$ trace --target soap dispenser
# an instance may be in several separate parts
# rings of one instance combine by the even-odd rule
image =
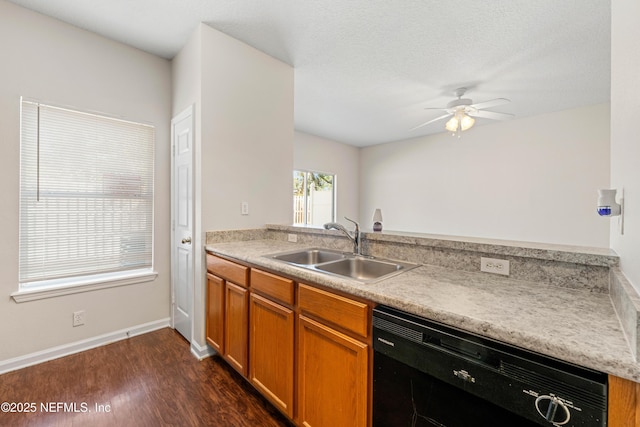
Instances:
[[[376,232],[381,232],[382,230],[382,218],[381,209],[377,208],[379,209],[375,209],[373,217],[373,223],[374,221],[373,227],[373,231]]]

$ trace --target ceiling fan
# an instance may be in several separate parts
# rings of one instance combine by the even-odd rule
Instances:
[[[459,137],[461,132],[467,130],[473,126],[475,122],[474,117],[485,118],[495,120],[506,120],[512,118],[514,114],[503,113],[484,110],[486,109],[511,102],[505,98],[498,98],[491,100],[474,104],[472,100],[468,98],[462,98],[468,89],[464,87],[458,89],[454,92],[458,99],[449,102],[445,108],[424,108],[428,110],[439,110],[446,111],[446,114],[437,117],[410,129],[412,131],[432,123],[446,118],[450,118],[445,125],[446,129]]]

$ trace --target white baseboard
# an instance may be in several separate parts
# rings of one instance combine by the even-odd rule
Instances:
[[[75,342],[51,348],[6,360],[0,362],[0,374],[16,370],[69,355],[105,345],[131,337],[167,327],[170,327],[170,318],[166,318],[155,321],[135,326],[117,331]]]
[[[216,351],[208,345],[202,346],[192,340],[190,348],[191,352],[198,360],[202,360],[208,357],[215,355]]]

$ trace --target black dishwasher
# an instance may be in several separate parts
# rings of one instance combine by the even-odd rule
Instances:
[[[579,426],[598,427],[607,425],[607,375],[508,345],[431,321],[385,306],[378,306],[373,312],[374,368],[373,403],[373,427],[425,426],[454,427],[480,427]]]

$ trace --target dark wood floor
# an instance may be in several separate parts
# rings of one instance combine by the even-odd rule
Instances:
[[[171,328],[157,331],[70,356],[0,375],[0,402],[13,402],[15,410],[36,409],[31,413],[6,413],[4,404],[0,416],[0,425],[5,426],[225,426],[289,426],[288,421],[268,403],[240,376],[216,356],[199,362],[189,351],[189,344]]]

